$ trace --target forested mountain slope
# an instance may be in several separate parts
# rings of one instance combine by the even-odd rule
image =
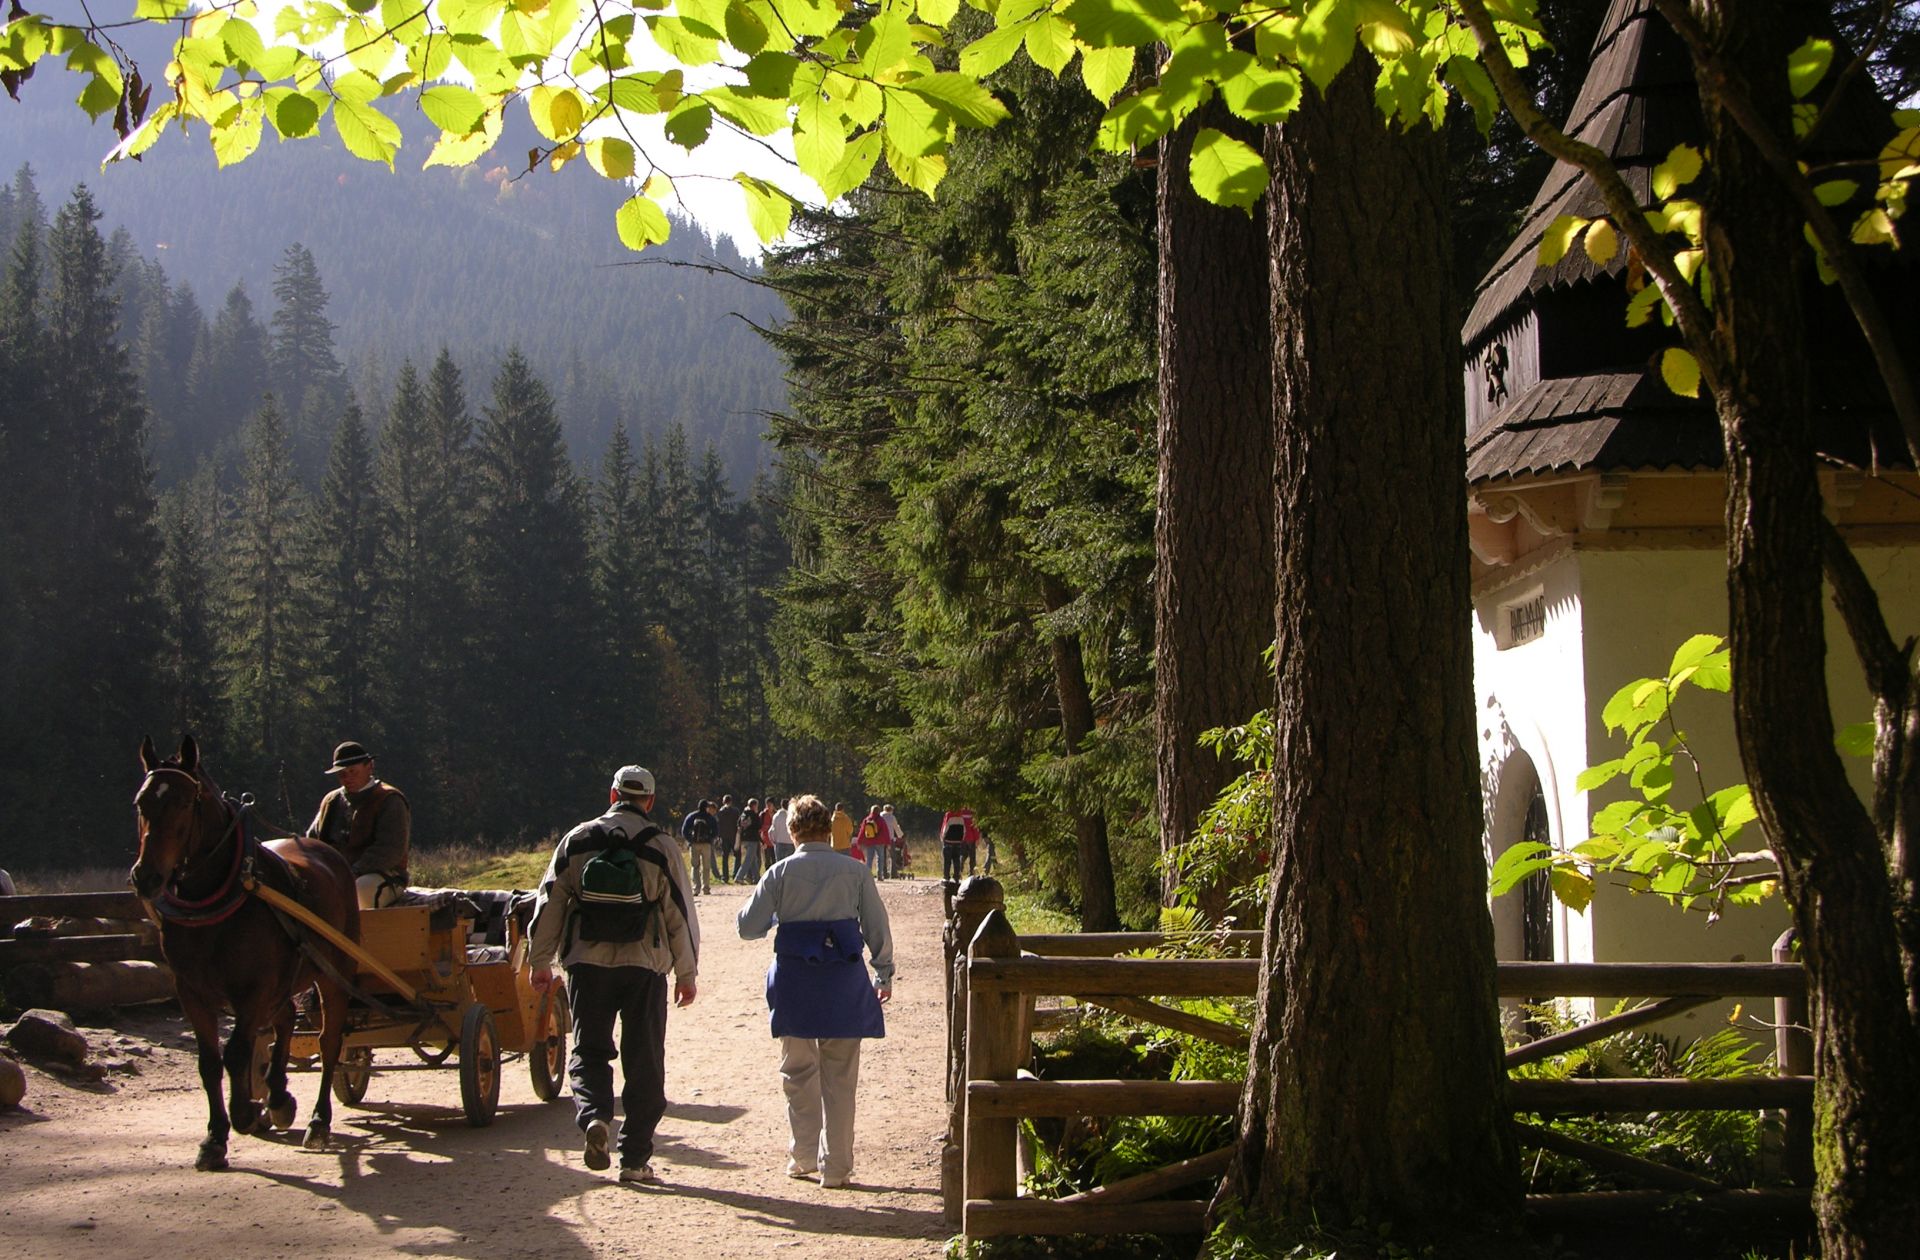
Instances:
[[[714,441],[735,484],[743,486],[760,464],[761,415],[784,400],[779,360],[739,316],[764,324],[781,310],[777,298],[731,275],[669,264],[698,261],[724,269],[750,268],[728,241],[712,242],[691,224],[676,224],[673,241],[639,261],[616,240],[611,223],[622,192],[608,182],[576,169],[522,174],[534,136],[521,120],[475,168],[421,170],[429,145],[417,136],[404,145],[393,171],[349,157],[334,143],[263,143],[262,151],[243,164],[220,171],[201,137],[170,137],[139,162],[98,166],[114,137],[108,127],[89,127],[63,90],[40,90],[0,102],[0,172],[31,163],[45,201],[57,206],[80,181],[91,186],[106,229],[125,227],[142,257],[160,260],[173,284],[190,283],[202,308],[212,313],[237,281],[263,310],[271,301],[273,269],[293,242],[308,247],[329,292],[338,348],[353,380],[388,385],[403,356],[425,365],[446,344],[472,377],[484,380],[511,345],[556,386],[569,445],[583,461],[597,458],[617,416],[638,433],[681,422],[696,449]]]

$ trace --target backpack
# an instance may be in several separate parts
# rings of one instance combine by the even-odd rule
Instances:
[[[963,844],[965,840],[965,829],[964,822],[959,819],[952,819],[946,825],[942,834],[942,843],[954,845]]]
[[[688,829],[690,843],[710,843],[715,839],[716,826],[713,818],[703,813],[694,818]]]
[[[885,837],[885,825],[872,817],[864,818],[859,829],[859,838],[863,845],[877,844],[883,841]]]
[[[579,939],[590,942],[627,943],[641,940],[651,925],[658,939],[658,906],[645,895],[644,861],[635,849],[660,831],[650,825],[630,841],[623,829],[608,825],[601,830],[607,844],[582,866],[577,900]]]

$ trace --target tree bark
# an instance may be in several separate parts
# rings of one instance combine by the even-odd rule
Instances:
[[[1216,101],[1161,141],[1158,166],[1159,308],[1158,488],[1155,533],[1155,728],[1158,819],[1162,852],[1171,855],[1192,837],[1199,816],[1239,770],[1198,744],[1207,729],[1241,723],[1270,701],[1272,675],[1262,657],[1273,636],[1271,372],[1265,202],[1251,214],[1210,204],[1193,192],[1188,170],[1193,135],[1202,126],[1218,127],[1257,147],[1258,129],[1237,121]],[[1197,908],[1217,923],[1226,909],[1232,879],[1197,891]],[[1162,891],[1167,903],[1184,877],[1176,861],[1168,861]]]
[[[1493,933],[1486,903],[1471,677],[1469,558],[1464,511],[1464,419],[1449,295],[1442,143],[1436,134],[1383,126],[1372,101],[1373,65],[1363,58],[1269,138],[1276,477],[1277,640],[1275,866],[1239,1154],[1225,1191],[1282,1224],[1336,1226],[1393,1219],[1437,1239],[1510,1222],[1519,1205],[1516,1147],[1508,1121],[1496,1008]]]
[[[1803,306],[1805,257],[1798,212],[1728,112],[1709,90],[1702,93],[1712,171],[1707,232],[1716,345],[1724,369],[1715,401],[1723,426],[1728,474],[1727,520],[1731,641],[1736,732],[1756,808],[1774,846],[1808,970],[1815,1058],[1816,1205],[1825,1260],[1911,1256],[1920,1217],[1920,1041],[1910,1012],[1900,959],[1888,867],[1873,820],[1851,790],[1833,740],[1822,605],[1823,507],[1817,482]],[[1702,6],[1720,55],[1786,135],[1790,106],[1781,69],[1814,12],[1805,3],[1785,21],[1776,4],[1720,0]]]

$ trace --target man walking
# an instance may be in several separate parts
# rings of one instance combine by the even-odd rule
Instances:
[[[695,895],[710,893],[713,856],[713,842],[717,833],[710,800],[702,798],[695,810],[686,815],[681,824],[681,835],[688,847],[688,864],[691,870],[692,886]]]
[[[395,904],[407,885],[410,854],[410,806],[400,790],[374,777],[374,756],[358,742],[348,740],[337,745],[328,773],[336,775],[340,786],[324,797],[307,833],[341,851],[353,869],[360,908],[368,909]]]
[[[664,1076],[668,970],[674,974],[673,1003],[683,1008],[695,1001],[699,929],[678,844],[648,817],[655,800],[654,776],[646,768],[629,765],[615,773],[606,813],[574,828],[560,842],[540,886],[529,934],[533,985],[544,991],[555,983],[551,963],[557,955],[566,971],[575,1035],[568,1071],[588,1169],[608,1168],[613,1108],[614,1021],[619,1019],[623,1123],[618,1139],[622,1182],[650,1184],[658,1180],[651,1162],[655,1132],[666,1108]]]
[[[773,862],[778,862],[793,855],[794,847],[789,827],[789,813],[786,801],[782,800],[779,807],[774,813],[769,828],[770,841],[773,851]]]
[[[738,858],[735,873],[736,882],[750,885],[756,883],[759,877],[762,840],[762,826],[763,816],[757,798],[749,798],[738,817],[737,846]]]

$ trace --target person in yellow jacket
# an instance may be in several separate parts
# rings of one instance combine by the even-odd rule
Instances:
[[[844,853],[850,851],[855,825],[841,803],[835,802],[831,818],[831,847],[835,851]]]

